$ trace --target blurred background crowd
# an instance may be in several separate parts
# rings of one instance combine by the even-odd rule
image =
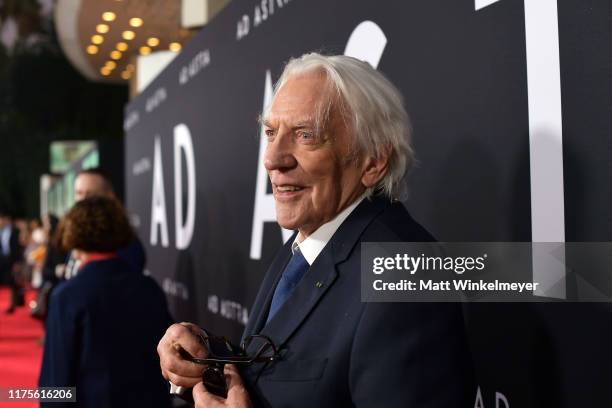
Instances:
[[[143,274],[146,258],[142,245],[133,232],[124,208],[116,196],[110,180],[103,171],[94,168],[80,171],[75,178],[74,192],[75,204],[60,218],[48,212],[42,220],[15,218],[9,210],[0,208],[0,278],[10,291],[8,306],[3,312],[7,315],[17,314],[19,308],[25,309],[19,316],[44,321],[45,331],[37,340],[37,345],[45,347],[41,361],[25,361],[37,376],[37,384],[42,387],[78,387],[78,406],[134,406],[144,403],[148,406],[168,407],[170,403],[168,388],[159,371],[156,350],[157,341],[173,321],[168,310],[164,293],[153,279]],[[35,346],[27,341],[7,353],[5,360],[19,360],[22,349]],[[137,372],[122,368],[127,360],[139,367]],[[123,345],[124,340],[137,343],[140,347],[133,351]],[[20,387],[31,386],[35,378],[30,378],[27,384],[14,384]],[[0,336],[0,344],[4,336],[14,334],[4,331]]]
[[[63,257],[65,253],[58,244],[56,234],[58,219],[54,214],[46,214],[42,219],[36,218],[31,219],[23,218],[13,219],[10,211],[0,209],[0,233],[2,248],[1,274],[2,284],[11,286],[11,302],[5,313],[13,313],[16,307],[26,306],[25,301],[25,288],[30,287],[37,289],[42,293],[47,292],[51,285],[62,277],[61,271],[57,266],[64,262]],[[44,317],[44,305],[40,304],[38,300],[33,300],[27,305],[31,310],[32,315],[39,317]]]
[[[155,346],[172,319],[167,309],[165,297],[156,282],[144,274],[145,251],[131,230],[129,217],[122,205],[124,182],[124,106],[144,89],[195,34],[227,4],[229,0],[0,0],[0,366],[0,388],[75,385],[78,381],[81,406],[168,406],[167,384],[161,377]],[[114,338],[109,327],[142,344],[143,351],[126,351]],[[143,370],[133,374],[117,370],[117,358],[135,359]],[[131,400],[129,389],[149,391]],[[111,272],[112,280],[107,280],[104,271]],[[113,378],[107,384],[99,378]]]

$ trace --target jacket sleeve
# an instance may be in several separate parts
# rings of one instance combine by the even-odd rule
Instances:
[[[476,389],[470,355],[467,344],[460,305],[448,303],[369,303],[364,306],[361,318],[356,330],[351,351],[349,378],[351,397],[356,407],[384,406],[389,407],[426,407],[430,408],[467,407],[472,403]]]
[[[78,356],[80,350],[78,338],[79,337],[77,319],[77,314],[67,295],[61,286],[51,296],[49,312],[46,321],[45,342],[42,365],[39,381],[39,386],[44,387],[76,386],[76,379]]]

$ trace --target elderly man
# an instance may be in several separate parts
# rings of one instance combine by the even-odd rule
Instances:
[[[361,242],[432,241],[431,235],[412,219],[403,205],[396,199],[400,193],[403,177],[413,161],[408,120],[399,91],[381,74],[365,63],[349,57],[308,54],[288,63],[275,89],[273,101],[262,118],[268,143],[264,163],[272,184],[279,225],[297,231],[279,253],[270,267],[259,290],[244,336],[266,334],[280,349],[280,359],[267,364],[256,364],[246,367],[226,366],[227,400],[212,395],[201,382],[202,368],[185,358],[187,353],[204,358],[209,352],[198,338],[204,331],[188,323],[172,325],[158,345],[163,376],[179,387],[192,387],[196,406],[344,407],[466,407],[475,391],[460,307],[454,304],[396,303],[361,303],[360,270]]]

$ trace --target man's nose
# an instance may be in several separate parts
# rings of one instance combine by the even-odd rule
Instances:
[[[298,164],[294,153],[294,147],[290,139],[289,135],[278,134],[273,140],[268,142],[264,157],[264,165],[267,171],[289,169],[294,167]]]

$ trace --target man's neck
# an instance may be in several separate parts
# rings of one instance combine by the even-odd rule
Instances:
[[[340,226],[350,214],[365,197],[364,194],[341,211],[331,220],[322,225],[306,237],[300,231],[294,241],[294,245],[297,244],[309,264],[312,264],[318,255],[324,248]]]
[[[361,189],[360,191],[354,193],[352,198],[349,199],[335,211],[335,214],[330,218],[318,225],[314,227],[298,228],[298,234],[295,242],[300,243],[302,242],[322,227],[322,226],[331,222],[339,216],[342,212],[355,203],[361,201],[365,196],[365,189]]]

